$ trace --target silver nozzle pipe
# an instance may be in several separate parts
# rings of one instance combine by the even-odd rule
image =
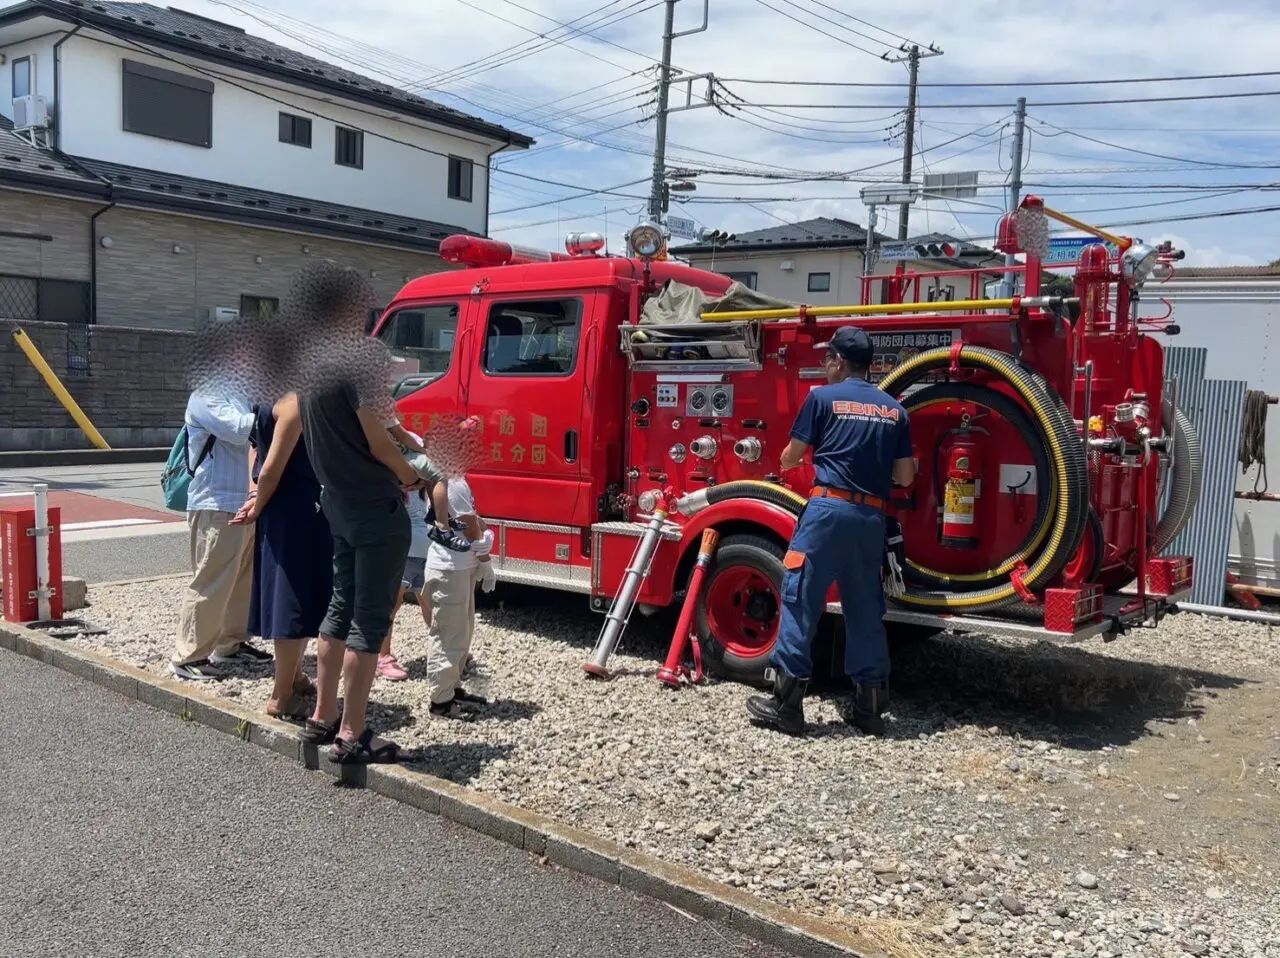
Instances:
[[[741,459],[746,462],[755,462],[759,460],[762,454],[762,447],[759,439],[752,437],[748,437],[737,441],[734,446],[734,453]]]
[[[713,437],[708,435],[697,438],[690,443],[689,449],[691,453],[700,458],[706,460],[710,460],[716,456],[718,449],[718,441]]]
[[[706,509],[710,504],[708,498],[708,489],[702,489],[683,496],[674,503],[674,507],[682,516],[691,517]]]

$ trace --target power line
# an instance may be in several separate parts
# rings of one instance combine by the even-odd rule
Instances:
[[[918,84],[922,88],[1000,88],[1093,86],[1256,78],[1280,76],[1280,71],[1254,72],[1205,75],[1082,80],[1042,81],[943,82],[928,82]],[[791,80],[740,78],[725,78],[723,82],[758,85],[853,88],[905,88],[909,84],[900,82],[869,82],[810,80]]]
[[[1028,107],[1049,108],[1108,105],[1138,104],[1164,102],[1212,101],[1248,98],[1280,96],[1280,90],[1176,96],[1090,100],[1028,102]],[[749,103],[756,108],[822,110],[881,110],[894,108],[892,104],[806,104],[784,103]],[[985,109],[1007,109],[1008,104],[993,102],[989,103],[965,103],[929,104],[929,110]]]
[[[447,72],[444,78],[433,78],[432,82],[447,82],[481,72],[487,72],[511,62],[531,56],[552,46],[565,45],[575,37],[556,37],[551,35],[562,29],[569,29],[581,33],[615,24],[653,8],[657,3],[636,10],[644,0],[636,0],[625,10],[632,10],[609,19],[612,14],[605,16],[581,29],[562,23],[554,30],[541,33],[495,12],[483,4],[476,4],[466,0],[456,0],[461,4],[533,35],[534,41],[526,41],[507,49],[511,52],[500,51],[476,62],[483,65],[483,70],[473,70],[469,73]],[[579,52],[626,72],[628,68],[609,59],[579,48]],[[602,10],[615,4],[611,3],[598,9]]]
[[[639,179],[604,188],[587,190],[570,196],[560,197],[543,202],[493,212],[491,216],[500,216],[570,201],[590,196],[605,194],[615,195],[635,199],[643,199],[647,197],[630,194],[622,194],[617,191],[649,181],[647,176]]]
[[[786,5],[833,26],[873,43],[881,44],[891,48],[897,44],[890,44],[885,41],[849,27],[821,14],[801,6],[793,0],[780,0]],[[910,45],[913,41],[903,39],[904,43]],[[825,4],[821,4],[827,8],[840,12]],[[927,44],[918,44],[923,47],[927,47]]]
[[[898,41],[908,44],[917,43],[913,39],[891,31],[841,10],[821,0],[810,0],[817,5],[827,9],[870,28],[886,34]]]
[[[1208,161],[1153,152],[1125,146],[1066,129],[1037,118],[1035,122],[1054,130],[1059,131],[1054,136],[1068,135],[1077,139],[1110,148],[1146,157],[1199,166],[1227,169],[1275,169],[1275,165],[1247,163],[1223,163],[1215,161]]]
[[[754,0],[760,5],[792,21],[808,28],[834,41],[867,54],[878,59],[883,59],[883,54],[875,52],[853,42],[826,31],[812,23],[808,22],[774,6],[766,0]]]

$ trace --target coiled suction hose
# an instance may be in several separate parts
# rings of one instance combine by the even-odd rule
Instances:
[[[1017,363],[1011,355],[987,348],[963,346],[954,358],[950,346],[922,352],[890,372],[879,386],[892,395],[900,395],[931,372],[953,365],[988,372],[1005,381],[1030,411],[1047,457],[1050,495],[1047,533],[1042,547],[1025,557],[1025,571],[1020,572],[1021,585],[1031,592],[1046,587],[1077,552],[1087,528],[1089,508],[1087,462],[1082,442],[1066,405],[1042,377]],[[969,612],[989,611],[1021,601],[1018,587],[1013,580],[1023,559],[1003,574],[996,571],[1009,565],[1007,561],[984,574],[990,579],[1003,578],[999,583],[975,590],[969,582],[948,578],[963,590],[912,586],[896,601],[905,606],[932,611]]]
[[[955,360],[960,367],[984,371],[1005,380],[1031,413],[1030,417],[1012,412],[1010,420],[1021,429],[1030,420],[1038,436],[1028,436],[1028,444],[1043,455],[1049,479],[1043,516],[1017,553],[986,572],[971,576],[945,576],[916,568],[913,579],[921,579],[896,600],[900,605],[936,612],[985,612],[1022,602],[1012,576],[1025,561],[1020,584],[1029,591],[1045,587],[1071,559],[1081,544],[1089,519],[1087,467],[1082,443],[1066,405],[1039,375],[1019,365],[1010,355],[982,347],[962,347]],[[709,487],[681,498],[675,508],[689,517],[712,505],[734,498],[750,498],[770,503],[798,516],[808,499],[772,483],[745,480]],[[952,348],[943,347],[918,354],[895,369],[879,385],[887,392],[898,395],[933,371],[952,365]],[[927,388],[914,397],[916,406],[931,401]],[[940,386],[931,399],[939,402],[946,389]],[[953,393],[973,391],[956,389],[962,384],[949,384]],[[1003,405],[995,410],[1004,416],[1010,407]],[[984,394],[984,403],[1000,403]]]
[[[1198,436],[1193,425],[1180,409],[1174,409],[1168,400],[1163,403],[1165,423],[1169,423],[1173,441],[1173,466],[1170,478],[1171,484],[1169,500],[1156,529],[1155,555],[1161,554],[1181,532],[1190,520],[1199,497],[1203,473],[1203,456]]]

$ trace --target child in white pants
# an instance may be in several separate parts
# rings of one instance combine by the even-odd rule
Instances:
[[[463,526],[463,533],[473,545],[469,552],[452,551],[434,542],[428,547],[423,595],[430,597],[432,613],[428,636],[427,675],[431,713],[437,717],[461,718],[467,706],[487,705],[486,699],[462,689],[461,676],[468,658],[475,625],[475,588],[479,582],[486,591],[491,591],[496,581],[490,558],[493,536],[478,516],[470,486],[461,477],[448,480],[448,503],[451,520],[456,519]]]

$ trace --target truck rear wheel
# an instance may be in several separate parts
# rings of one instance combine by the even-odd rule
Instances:
[[[763,683],[769,657],[775,644],[780,620],[784,548],[769,539],[754,535],[738,534],[724,537],[717,550],[698,599],[696,627],[708,670],[721,677],[753,684]]]

